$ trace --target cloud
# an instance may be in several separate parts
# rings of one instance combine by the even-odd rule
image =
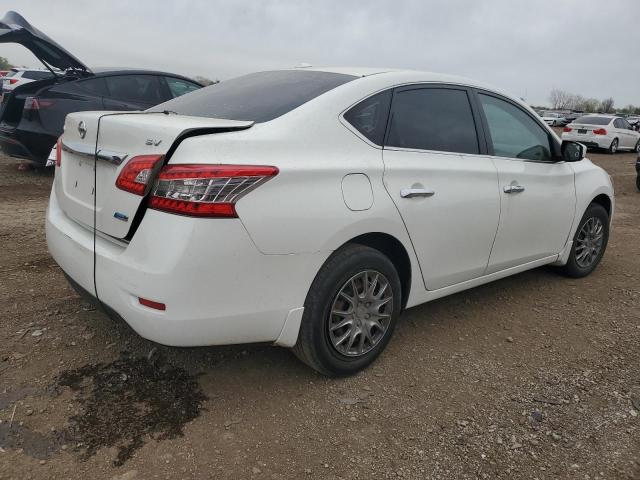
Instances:
[[[619,106],[640,102],[637,85],[640,69],[636,56],[640,46],[640,31],[636,24],[640,8],[638,0],[610,0],[605,4],[580,0],[496,0],[488,1],[350,0],[298,1],[294,0],[226,1],[184,0],[162,1],[140,0],[133,2],[118,0],[107,2],[23,0],[18,3],[0,2],[6,9],[15,8],[33,24],[45,32],[90,66],[124,66],[160,69],[188,75],[203,75],[222,80],[252,71],[288,67],[304,62],[320,65],[345,65],[378,66],[426,70],[465,75],[509,90],[535,104],[546,103],[549,90],[559,88],[598,98],[613,96]],[[35,65],[36,61],[24,48],[0,44],[0,54],[17,63]]]

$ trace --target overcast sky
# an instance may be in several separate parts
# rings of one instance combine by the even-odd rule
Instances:
[[[200,75],[222,80],[253,71],[295,66],[303,62],[318,65],[350,65],[417,69],[468,76],[504,88],[536,105],[548,103],[548,93],[553,88],[560,88],[589,97],[603,98],[612,95],[618,107],[640,102],[640,0],[352,0],[253,0],[210,1],[200,0],[170,0],[102,1],[0,0],[0,12],[14,9],[89,66],[122,66],[159,69],[191,76]],[[0,44],[0,55],[19,65],[36,66],[38,61],[24,48],[11,44]]]

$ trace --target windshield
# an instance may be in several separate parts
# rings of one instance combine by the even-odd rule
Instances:
[[[254,73],[209,86],[161,104],[149,109],[150,112],[161,112],[166,110],[185,115],[237,120],[253,121],[258,123],[272,120],[294,109],[320,95],[358,77],[344,74],[303,70],[286,70]]]
[[[575,120],[575,123],[583,124],[598,125],[608,125],[612,119],[607,117],[589,116],[583,116]]]

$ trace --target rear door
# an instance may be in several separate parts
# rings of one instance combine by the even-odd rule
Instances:
[[[435,290],[484,275],[497,229],[500,207],[496,169],[490,157],[483,155],[484,147],[480,127],[470,101],[468,89],[460,87],[414,85],[397,89],[394,93],[388,130],[383,155],[385,168],[384,182],[406,225],[418,258],[426,289]]]
[[[552,135],[528,112],[508,99],[486,92],[478,92],[477,98],[481,106],[488,146],[498,172],[501,201],[500,223],[488,267],[487,274],[554,255],[559,253],[565,245],[574,218],[576,201],[573,170],[568,163],[553,161]]]

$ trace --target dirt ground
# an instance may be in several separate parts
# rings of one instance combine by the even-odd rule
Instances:
[[[573,281],[541,268],[405,311],[388,349],[371,368],[352,378],[333,380],[320,377],[300,363],[288,350],[264,345],[185,349],[162,347],[142,339],[121,322],[114,322],[78,299],[47,252],[44,235],[44,217],[52,177],[50,173],[17,171],[17,160],[0,157],[0,479],[206,479],[271,478],[366,479],[391,478],[422,479],[494,478],[525,479],[640,479],[640,193],[636,191],[633,154],[589,155],[614,177],[617,206],[614,227],[604,261],[591,277]]]

